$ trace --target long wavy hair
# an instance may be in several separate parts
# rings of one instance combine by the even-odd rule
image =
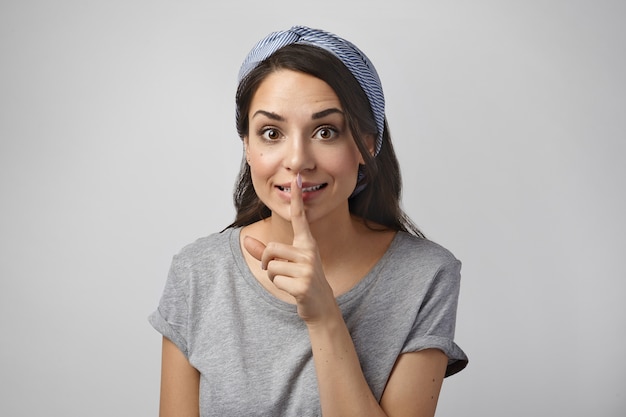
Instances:
[[[360,168],[361,173],[356,189],[362,189],[349,198],[349,209],[352,214],[363,219],[366,225],[374,230],[382,230],[389,229],[407,232],[423,238],[422,233],[401,208],[400,203],[402,185],[399,164],[392,145],[388,126],[386,120],[384,129],[381,149],[376,157],[371,156],[365,137],[377,137],[377,129],[367,96],[354,76],[338,58],[321,48],[303,44],[290,44],[280,49],[263,61],[240,82],[236,94],[237,117],[236,122],[237,131],[241,139],[248,135],[249,124],[248,113],[253,96],[262,82],[269,74],[282,69],[286,69],[309,74],[326,82],[336,93],[341,103],[348,126],[365,163]],[[234,222],[226,228],[245,226],[271,216],[271,210],[258,198],[252,183],[250,167],[243,156],[233,196],[237,213]]]

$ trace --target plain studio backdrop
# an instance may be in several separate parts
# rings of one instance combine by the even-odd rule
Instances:
[[[299,24],[330,30],[358,44],[376,64],[386,93],[388,119],[403,171],[405,209],[430,238],[449,248],[464,262],[456,340],[471,356],[467,370],[445,381],[437,416],[626,416],[626,277],[624,266],[626,147],[626,4],[622,1],[313,1],[53,1],[3,0],[0,11],[0,416],[156,416],[158,407],[161,337],[145,320],[158,303],[173,253],[197,238],[222,229],[233,220],[232,192],[243,149],[234,128],[234,96],[238,67],[251,46],[265,34]]]

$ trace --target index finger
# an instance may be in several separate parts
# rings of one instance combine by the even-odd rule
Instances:
[[[299,172],[296,177],[292,180],[291,187],[290,212],[292,228],[294,234],[294,238],[293,242],[295,247],[299,243],[304,243],[311,240],[311,234],[304,207],[302,187],[302,179]]]

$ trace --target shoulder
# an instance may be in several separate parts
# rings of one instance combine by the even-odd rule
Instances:
[[[427,239],[415,236],[405,232],[398,232],[389,250],[392,257],[396,260],[411,264],[442,265],[460,262],[452,252],[439,244]]]
[[[233,234],[238,235],[238,229],[227,229],[227,230],[199,238],[193,242],[183,247],[174,257],[174,263],[180,268],[193,268],[198,265],[215,262],[232,256],[231,244],[234,237]]]
[[[169,286],[175,287],[176,291],[191,296],[207,290],[224,281],[228,281],[228,277],[235,271],[241,270],[241,262],[233,245],[233,241],[238,239],[238,229],[227,229],[227,230],[200,238],[184,247],[173,256],[168,277]]]
[[[405,232],[398,232],[388,251],[385,267],[386,271],[407,285],[424,285],[428,286],[438,283],[437,285],[447,282],[451,286],[457,286],[460,280],[461,262],[447,249],[439,244],[424,238],[417,237]]]

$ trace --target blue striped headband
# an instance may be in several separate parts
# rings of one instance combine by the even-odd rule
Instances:
[[[295,26],[285,31],[273,32],[256,44],[246,57],[240,69],[238,79],[239,83],[260,63],[281,48],[290,44],[298,43],[311,45],[319,47],[333,54],[346,66],[356,79],[368,98],[378,132],[376,143],[375,157],[379,152],[382,145],[385,117],[385,101],[381,83],[375,67],[365,54],[354,45],[348,41],[328,32],[301,26]]]

